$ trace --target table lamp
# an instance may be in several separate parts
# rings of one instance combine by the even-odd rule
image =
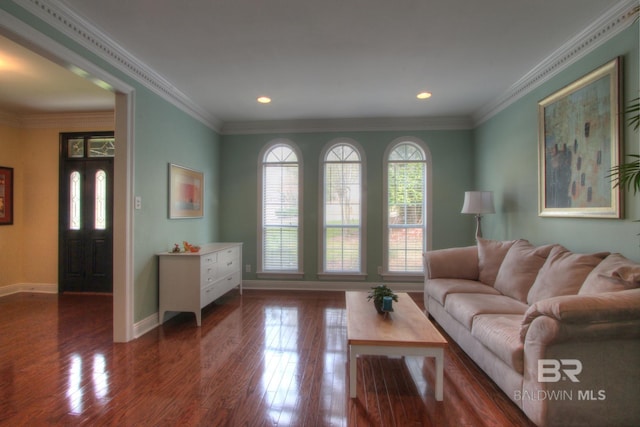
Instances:
[[[468,214],[475,214],[477,226],[476,229],[476,239],[481,238],[482,237],[481,224],[481,214],[495,213],[493,198],[493,192],[489,191],[466,191],[465,194],[464,202],[461,213]]]

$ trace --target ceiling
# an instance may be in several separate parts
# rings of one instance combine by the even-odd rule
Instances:
[[[225,123],[272,120],[417,117],[470,117],[508,91],[519,80],[620,1],[616,0],[293,0],[127,0],[59,0],[80,18],[162,77],[214,120]],[[25,50],[0,37],[0,110],[25,112],[105,110],[113,106],[113,95],[84,79]],[[15,61],[16,67],[8,70],[2,66],[5,55]],[[422,91],[432,92],[432,98],[418,101],[416,94]],[[265,106],[255,99],[265,94],[274,100]]]

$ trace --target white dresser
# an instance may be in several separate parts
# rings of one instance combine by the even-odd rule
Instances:
[[[187,312],[195,313],[197,325],[201,326],[201,309],[238,285],[242,295],[242,243],[210,243],[201,246],[200,252],[194,253],[172,253],[168,252],[159,254],[159,323],[163,322],[166,311]]]

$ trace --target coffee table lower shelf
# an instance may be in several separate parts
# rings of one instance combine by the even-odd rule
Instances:
[[[376,346],[364,345],[349,345],[349,381],[350,397],[355,399],[356,395],[357,355],[364,355],[395,356],[406,356],[431,357],[435,358],[436,371],[435,386],[435,397],[438,402],[443,400],[443,368],[444,353],[443,348],[429,348]]]

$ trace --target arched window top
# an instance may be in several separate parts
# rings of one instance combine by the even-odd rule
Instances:
[[[360,162],[360,153],[354,146],[347,143],[337,143],[330,148],[327,153],[325,157],[325,161],[330,162]]]
[[[264,163],[298,163],[298,155],[295,148],[291,142],[286,140],[278,140],[267,146],[264,154],[262,157]]]
[[[389,161],[399,161],[403,162],[416,161],[424,161],[426,156],[424,150],[416,142],[410,141],[402,141],[395,144],[392,149],[389,155]]]

